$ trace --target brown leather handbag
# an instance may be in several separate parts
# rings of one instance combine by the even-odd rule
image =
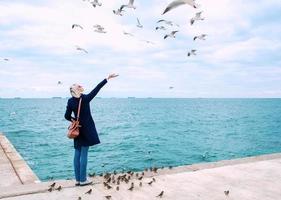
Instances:
[[[79,136],[79,127],[81,127],[81,125],[79,125],[80,110],[81,106],[82,98],[80,98],[79,103],[77,115],[77,120],[73,120],[69,126],[68,129],[67,137],[71,139],[73,139]]]

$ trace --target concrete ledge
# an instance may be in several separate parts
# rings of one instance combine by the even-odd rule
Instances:
[[[22,184],[26,184],[40,182],[39,178],[38,178],[28,165],[16,150],[14,147],[6,137],[1,132],[0,134],[0,147],[3,151],[11,165],[17,177],[21,183]]]
[[[163,177],[176,177],[181,176],[184,174],[193,174],[199,172],[204,174],[214,170],[223,172],[227,167],[231,167],[234,169],[240,169],[239,173],[244,173],[244,168],[246,169],[250,164],[255,166],[255,162],[259,165],[271,165],[271,160],[275,163],[280,163],[281,159],[281,153],[275,153],[277,154],[272,154],[250,157],[238,159],[218,161],[219,162],[206,163],[196,164],[185,166],[176,167],[171,169],[166,168],[162,169],[159,169],[157,173],[151,172],[145,172],[144,180],[149,181],[151,180],[151,177],[155,177],[157,179],[163,179]],[[41,182],[43,183],[21,185],[9,187],[4,187],[0,188],[0,199],[5,198],[20,197],[28,199],[29,195],[33,195],[50,194],[47,191],[48,187],[52,182]],[[75,188],[74,185],[75,182],[71,180],[70,181],[62,180],[56,180],[55,182],[63,187],[66,192],[66,190],[73,191],[71,190],[80,191],[84,188]],[[101,185],[104,179],[98,176],[92,179],[95,186]],[[220,173],[214,177],[220,180],[221,176]],[[232,174],[228,174],[228,178],[231,178]],[[231,170],[234,174],[238,174],[235,171]],[[257,176],[263,174],[257,174],[253,172]],[[137,181],[136,179],[132,179],[132,181]],[[263,167],[259,169],[263,171]],[[243,174],[241,178],[245,177]],[[182,180],[178,181],[182,183]],[[188,182],[192,182],[190,179]],[[224,179],[222,183],[226,180]],[[267,162],[263,164],[263,162]]]

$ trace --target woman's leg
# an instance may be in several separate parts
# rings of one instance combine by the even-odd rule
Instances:
[[[82,146],[81,149],[80,167],[80,182],[85,182],[87,179],[87,167],[88,155],[88,151],[89,147],[86,147]]]
[[[80,173],[80,162],[81,152],[81,148],[77,149],[75,149],[74,158],[74,166],[75,176],[76,182],[80,182],[81,181],[80,178],[81,180]]]

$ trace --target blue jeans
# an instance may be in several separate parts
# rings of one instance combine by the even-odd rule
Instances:
[[[77,182],[82,182],[86,181],[87,177],[87,167],[88,153],[89,147],[87,146],[83,146],[75,150],[74,159],[74,163],[75,177]]]

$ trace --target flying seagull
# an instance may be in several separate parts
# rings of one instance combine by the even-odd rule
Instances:
[[[77,28],[75,27],[83,29],[83,27],[81,25],[77,24],[73,24],[72,27],[72,29]]]
[[[180,31],[172,31],[171,33],[164,36],[164,40],[165,39],[169,37],[175,38],[175,34]]]
[[[124,7],[136,9],[136,7],[132,4],[134,4],[134,0],[129,0],[129,3],[127,5],[123,5],[120,7],[121,11]]]
[[[179,6],[187,4],[195,8],[197,8],[200,6],[194,2],[196,1],[194,0],[175,0],[169,4],[164,11],[162,15],[168,12],[173,9],[178,7]]]
[[[76,50],[80,51],[84,51],[82,52],[89,54],[87,53],[89,52],[84,49],[78,46],[76,46]]]
[[[169,87],[170,90],[175,88],[172,86]]]
[[[97,24],[92,27],[99,29],[97,28],[102,29],[104,30],[104,27],[98,24]]]
[[[120,9],[114,10],[113,9],[113,13],[116,15],[123,16],[122,12],[124,11],[122,7],[118,8]]]
[[[159,23],[163,22],[168,25],[173,26],[175,24],[171,21],[165,20],[162,19],[156,22]],[[178,26],[178,25],[177,24],[177,26]]]
[[[143,28],[143,26],[140,22],[138,17],[137,20],[137,27],[139,28]]]
[[[147,43],[148,44],[156,44],[154,42],[147,40],[140,40]]]
[[[94,31],[98,33],[104,33],[105,35],[106,31],[104,29],[104,27],[97,27]]]
[[[193,50],[195,49],[191,50],[192,51],[188,52],[187,56],[190,57],[192,55],[196,55],[196,51],[198,50]]]
[[[10,60],[7,58],[3,58],[5,59],[3,60],[8,62]]]
[[[196,13],[195,17],[191,18],[190,22],[191,24],[192,25],[193,25],[195,21],[203,20],[205,19],[201,17],[202,11],[197,13]]]
[[[206,40],[206,38],[207,34],[202,34],[197,36],[196,35],[193,39],[195,42],[196,39],[205,40]]]
[[[98,2],[98,0],[95,0],[90,3],[94,6],[92,7],[101,6],[102,6],[102,3]]]
[[[157,30],[165,30],[167,29],[163,26],[158,26],[154,29]]]
[[[126,35],[133,37],[134,35],[131,33],[123,31],[123,34]]]

